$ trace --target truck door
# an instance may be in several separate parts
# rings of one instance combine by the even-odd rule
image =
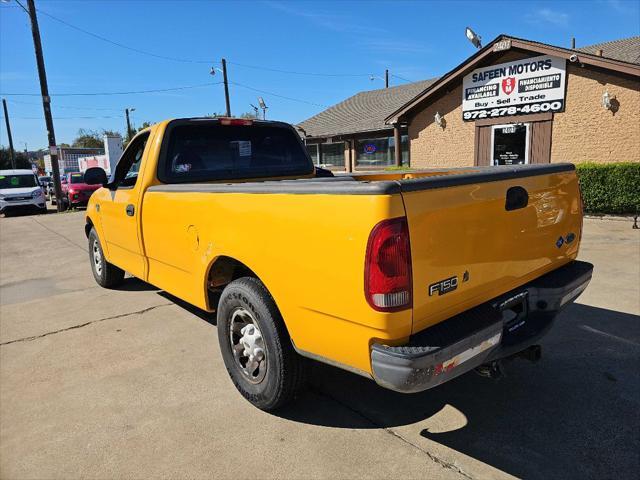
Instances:
[[[108,196],[99,203],[100,214],[110,262],[139,278],[145,279],[145,262],[142,250],[139,227],[140,213],[139,207],[142,187],[142,181],[138,179],[138,173],[146,151],[150,133],[146,132],[135,137],[128,146],[120,159],[110,180],[111,186]]]

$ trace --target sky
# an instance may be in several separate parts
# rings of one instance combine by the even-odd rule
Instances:
[[[36,0],[57,143],[71,143],[79,129],[125,131],[124,108],[136,108],[131,117],[134,125],[171,118],[223,113],[225,107],[221,73],[210,74],[211,67],[220,68],[221,57],[228,61],[232,114],[237,115],[251,110],[261,95],[268,106],[267,118],[297,123],[360,91],[384,87],[384,70],[390,69],[391,86],[443,75],[475,52],[463,33],[469,25],[487,42],[502,33],[569,48],[572,35],[578,47],[640,34],[640,0],[545,1],[397,1],[389,2],[353,1],[290,1]],[[15,149],[33,150],[48,146],[30,27],[27,14],[12,0],[1,0],[0,7],[0,95],[7,100]],[[0,145],[8,144],[3,116],[0,128]],[[160,92],[117,94],[162,89],[177,89]],[[88,97],[69,94],[92,93]]]

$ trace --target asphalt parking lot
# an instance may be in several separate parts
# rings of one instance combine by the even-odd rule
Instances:
[[[586,219],[581,258],[596,264],[594,279],[585,294],[559,318],[557,325],[543,341],[543,359],[536,365],[517,359],[506,366],[507,377],[494,381],[470,373],[434,390],[408,396],[380,389],[371,381],[328,367],[315,364],[309,390],[292,406],[275,415],[258,411],[240,397],[226,374],[218,349],[214,317],[192,308],[133,278],[118,290],[103,290],[95,284],[89,266],[82,211],[55,215],[0,218],[0,477],[4,479],[43,478],[458,478],[637,478],[640,467],[640,230],[632,230],[629,222]]]

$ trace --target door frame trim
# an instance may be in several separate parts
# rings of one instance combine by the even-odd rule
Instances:
[[[490,166],[496,166],[494,162],[494,137],[495,129],[503,127],[507,127],[515,125],[522,125],[526,127],[525,146],[525,160],[524,164],[526,165],[530,164],[529,159],[530,147],[531,123],[527,122],[516,122],[518,123],[497,124],[491,126],[490,145],[489,143],[490,153]]]

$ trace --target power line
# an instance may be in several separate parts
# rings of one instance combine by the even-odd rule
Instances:
[[[144,55],[160,59],[185,63],[208,64],[218,64],[219,62],[208,60],[199,60],[165,56],[143,50],[123,44],[79,27],[68,22],[38,8],[38,12],[68,27],[112,45]],[[229,61],[228,63],[237,66],[247,68],[286,74],[308,76],[333,77],[369,77],[372,73],[336,73],[314,72],[304,72],[288,70]]]
[[[236,82],[230,81],[230,83],[236,86],[257,92],[288,100],[325,108],[328,106],[325,105],[296,98],[286,96],[267,91],[259,89],[242,84]]]
[[[67,117],[62,117],[54,116],[53,118],[56,120],[73,120],[96,119],[108,119],[121,118],[124,116],[89,116]],[[44,118],[41,116],[30,117],[26,116],[12,116],[11,119],[34,120],[41,120]]]
[[[102,36],[72,24],[38,8],[38,12],[68,27],[100,40],[118,47],[144,55],[160,59],[184,63],[208,64],[217,63],[210,60],[196,60],[165,56],[149,52],[114,41]]]
[[[415,82],[414,80],[410,80],[401,76],[391,73],[390,72],[390,76],[394,77],[407,82],[409,83],[413,83]]]
[[[121,111],[123,108],[117,108],[95,107],[85,107],[71,106],[61,105],[55,104],[55,108],[65,109],[84,110],[107,111]],[[9,103],[13,104],[37,106],[42,107],[41,103],[28,102],[13,100],[9,100]]]
[[[72,93],[51,93],[50,96],[102,96],[125,95],[136,94],[157,93],[197,88],[221,84],[223,82],[210,82],[201,84],[186,86],[175,87],[160,89],[143,90],[119,92],[94,92]],[[41,96],[41,93],[0,93],[0,95],[13,96]]]
[[[254,69],[274,72],[287,74],[309,76],[336,77],[368,77],[372,74],[368,73],[355,73],[351,74],[345,73],[331,73],[309,72],[303,72],[279,69],[268,67],[252,65],[229,61],[227,63],[237,66]]]

